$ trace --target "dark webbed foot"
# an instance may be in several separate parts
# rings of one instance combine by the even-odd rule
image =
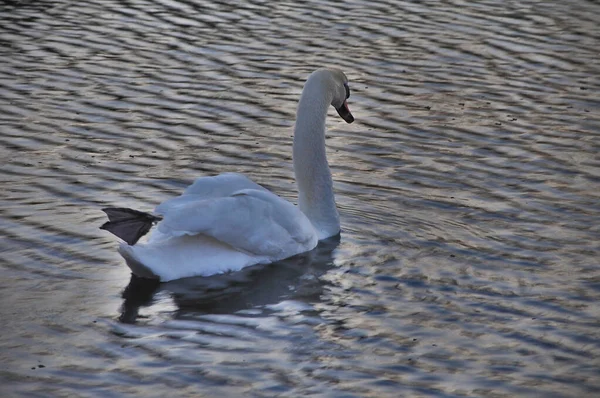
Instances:
[[[148,233],[154,224],[162,219],[162,217],[131,209],[125,208],[104,208],[103,211],[107,214],[109,221],[103,224],[100,228],[108,231],[125,241],[130,245],[134,245],[141,237]]]

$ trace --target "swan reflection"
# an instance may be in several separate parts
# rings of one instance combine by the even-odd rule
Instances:
[[[158,294],[165,293],[171,296],[179,312],[199,312],[213,314],[228,314],[278,303],[284,300],[296,300],[310,302],[319,300],[325,283],[320,277],[334,266],[334,252],[340,242],[340,235],[321,241],[316,248],[310,251],[276,263],[252,266],[233,273],[203,277],[185,278],[161,284],[158,280],[139,278],[132,274],[130,282],[123,292],[124,299],[119,320],[125,323],[135,323],[139,316],[140,308],[152,306]]]

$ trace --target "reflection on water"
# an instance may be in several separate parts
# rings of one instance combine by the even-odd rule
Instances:
[[[238,3],[191,0],[82,1],[51,0],[40,2],[11,1],[0,4],[0,287],[2,395],[89,396],[160,395],[255,396],[373,396],[570,397],[600,395],[600,306],[600,193],[600,115],[599,4],[582,0],[566,2],[511,1],[346,1],[341,7],[319,0],[290,3],[254,1]],[[350,106],[358,121],[347,126],[331,113],[327,143],[343,229],[339,244],[278,264],[212,278],[197,278],[156,286],[131,279],[111,236],[97,229],[104,219],[100,208],[113,205],[150,210],[160,201],[176,195],[197,176],[237,170],[294,202],[295,192],[291,162],[291,128],[303,80],[313,69],[323,65],[339,66],[351,78]]]
[[[318,246],[311,251],[274,264],[248,267],[239,272],[208,277],[196,277],[177,280],[166,283],[159,283],[155,280],[139,278],[132,275],[129,284],[122,293],[124,299],[120,321],[127,323],[135,323],[141,307],[151,306],[155,297],[167,292],[180,312],[193,312],[231,314],[256,308],[264,308],[285,301],[318,301],[323,291],[323,282],[321,278],[333,265],[333,253],[341,238],[337,236],[320,242]]]

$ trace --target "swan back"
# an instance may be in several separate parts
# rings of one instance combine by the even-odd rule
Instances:
[[[249,189],[268,191],[263,187],[241,174],[237,173],[225,173],[215,176],[207,176],[198,178],[189,186],[185,190],[182,195],[168,200],[162,203],[155,208],[155,213],[165,216],[168,212],[183,206],[203,200],[228,196],[238,191]]]
[[[179,197],[166,201],[157,207],[157,212],[164,217],[152,232],[147,243],[138,243],[132,246],[121,244],[120,252],[136,275],[159,278],[165,281],[191,276],[206,275],[234,271],[253,264],[274,262],[312,249],[318,244],[318,236],[309,220],[297,207],[241,175],[230,174],[214,177],[205,177],[197,180]]]

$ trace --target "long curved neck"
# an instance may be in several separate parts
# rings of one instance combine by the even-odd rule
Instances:
[[[334,198],[332,177],[326,157],[325,140],[325,122],[328,108],[331,104],[332,96],[324,83],[319,77],[313,75],[306,83],[297,110],[297,116],[294,133],[293,154],[294,170],[299,193],[298,198],[298,204],[301,211],[308,217],[321,239],[338,234],[340,230],[339,217]]]

